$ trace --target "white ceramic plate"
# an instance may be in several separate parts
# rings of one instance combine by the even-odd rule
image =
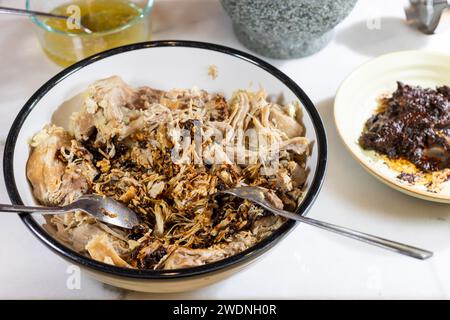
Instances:
[[[411,185],[397,178],[399,172],[391,169],[372,151],[364,151],[357,142],[366,121],[374,112],[377,106],[377,99],[381,94],[391,93],[396,90],[398,80],[407,84],[433,88],[442,85],[450,85],[450,55],[439,53],[423,51],[403,51],[392,53],[378,57],[362,65],[356,70],[343,82],[338,91],[335,99],[334,112],[336,126],[342,140],[351,153],[361,164],[367,170],[383,182],[396,189],[413,196],[427,200],[450,203],[450,182],[443,183],[441,192],[435,193],[427,191],[425,186]]]
[[[310,170],[303,200],[297,212],[304,215],[313,203],[320,189],[324,177],[326,161],[326,141],[325,132],[317,110],[303,91],[288,77],[272,66],[253,56],[230,48],[206,43],[183,41],[157,41],[131,45],[111,50],[86,59],[66,69],[43,85],[27,102],[17,117],[11,129],[5,146],[4,165],[4,175],[11,201],[16,204],[34,205],[35,203],[25,172],[26,162],[29,155],[29,139],[53,118],[55,111],[59,108],[58,119],[69,117],[60,109],[73,106],[73,97],[84,91],[89,84],[99,79],[119,74],[127,83],[133,86],[147,85],[158,89],[191,88],[195,86],[213,92],[223,92],[228,98],[236,89],[251,88],[256,89],[263,87],[270,94],[283,95],[286,101],[300,101],[304,108],[303,119],[306,130],[306,135],[313,145],[312,152],[307,164]],[[222,279],[249,263],[268,250],[285,236],[295,225],[295,221],[289,221],[271,235],[254,246],[234,256],[202,266],[176,270],[147,270],[125,269],[98,262],[76,253],[54,239],[40,227],[42,221],[39,216],[21,215],[22,219],[32,232],[50,248],[70,261],[84,267],[102,281],[125,288],[142,291],[161,292],[190,290]],[[211,65],[215,65],[219,73],[215,81],[208,74],[208,70]]]

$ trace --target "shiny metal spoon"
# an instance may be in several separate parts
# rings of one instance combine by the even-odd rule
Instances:
[[[259,205],[265,209],[275,214],[321,228],[344,236],[386,249],[405,255],[415,258],[423,260],[430,258],[433,254],[432,252],[408,245],[386,239],[361,232],[329,223],[301,216],[301,215],[286,211],[274,208],[271,199],[269,190],[261,187],[240,187],[219,191],[218,194],[227,194],[251,201]]]
[[[68,205],[55,207],[33,206],[10,205],[6,204],[0,204],[0,212],[33,213],[35,212],[41,214],[61,214],[80,210],[106,223],[127,229],[131,229],[141,223],[136,213],[124,205],[110,198],[97,195],[83,195],[75,201]]]
[[[16,15],[27,16],[40,16],[58,19],[65,20],[66,20],[70,17],[63,15],[59,15],[50,13],[34,11],[22,9],[13,8],[5,7],[0,7],[0,13]],[[80,26],[79,26],[84,32],[90,34],[94,32],[82,24],[83,19],[81,19],[80,22]]]

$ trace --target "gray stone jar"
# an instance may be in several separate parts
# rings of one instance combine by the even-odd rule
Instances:
[[[285,59],[302,57],[310,55],[324,48],[333,37],[333,28],[345,18],[352,10],[358,0],[221,0],[222,5],[231,18],[236,36],[245,46],[259,54],[272,58]]]

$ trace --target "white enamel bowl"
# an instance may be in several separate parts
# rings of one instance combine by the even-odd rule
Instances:
[[[292,80],[275,68],[261,60],[248,54],[226,47],[205,43],[182,41],[157,41],[126,46],[101,53],[80,62],[66,69],[43,85],[29,100],[20,112],[12,126],[5,146],[4,171],[5,180],[11,201],[16,204],[35,204],[25,173],[26,162],[29,155],[28,140],[52,119],[52,115],[62,105],[71,105],[65,103],[81,92],[93,81],[113,75],[118,75],[133,86],[147,85],[156,88],[165,89],[198,87],[213,92],[223,92],[228,98],[236,89],[264,87],[271,94],[282,94],[287,101],[300,101],[304,108],[303,120],[306,128],[306,135],[313,143],[312,153],[308,163],[310,172],[304,199],[298,210],[299,214],[305,214],[313,203],[320,189],[324,177],[326,161],[326,139],[323,125],[314,106],[306,95]],[[79,265],[95,278],[112,285],[133,290],[152,292],[170,292],[190,290],[216,282],[236,272],[270,249],[288,233],[295,226],[295,222],[289,221],[267,238],[244,252],[217,262],[198,267],[176,270],[139,270],[120,268],[92,260],[73,251],[54,239],[41,228],[42,220],[22,213],[21,218],[34,234],[52,250],[72,263]],[[218,71],[218,77],[214,81],[208,74],[208,67],[215,65]]]
[[[450,85],[450,55],[439,53],[423,51],[404,51],[387,54],[374,59],[364,64],[357,69],[343,82],[338,91],[335,99],[334,110],[335,122],[340,136],[345,145],[357,161],[369,172],[381,181],[397,190],[422,199],[439,202],[450,203],[450,182],[445,182],[440,192],[435,193],[427,191],[425,186],[412,185],[397,178],[399,172],[392,170],[372,151],[364,151],[357,142],[366,121],[374,112],[377,106],[377,98],[381,95],[395,91],[397,86],[396,82],[400,81],[408,84],[434,88],[441,85]]]

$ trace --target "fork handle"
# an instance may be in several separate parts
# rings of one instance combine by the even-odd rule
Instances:
[[[270,208],[271,211],[281,216],[292,219],[311,225],[354,239],[376,246],[390,250],[404,255],[423,260],[430,258],[433,254],[432,252],[412,246],[401,243],[365,233],[348,228],[317,220],[306,217],[290,212],[274,208]]]
[[[42,214],[50,214],[63,213],[67,211],[65,208],[61,207],[55,207],[33,206],[12,205],[6,204],[0,204],[0,212],[4,212],[25,213],[32,213],[36,212]]]

